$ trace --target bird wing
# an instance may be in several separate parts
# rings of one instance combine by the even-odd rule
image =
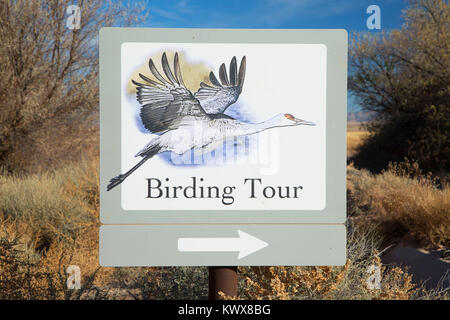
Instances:
[[[222,82],[219,82],[213,72],[210,72],[209,77],[211,85],[201,82],[200,85],[201,87],[194,95],[199,101],[204,110],[209,114],[223,113],[230,105],[236,102],[242,90],[244,82],[246,66],[246,59],[244,55],[241,61],[238,73],[237,68],[236,57],[233,57],[230,64],[229,79],[227,75],[225,64],[222,64],[219,70],[219,77]]]
[[[166,53],[163,53],[161,61],[163,70],[167,80],[159,73],[151,58],[149,62],[150,71],[159,82],[151,79],[139,73],[139,77],[146,83],[140,83],[136,81],[132,80],[133,84],[136,85],[136,93],[137,99],[142,105],[140,115],[144,127],[154,133],[158,133],[177,128],[184,123],[195,120],[200,118],[204,119],[208,117],[197,98],[186,88],[181,75],[178,54],[176,53],[174,59],[174,75],[168,64]]]

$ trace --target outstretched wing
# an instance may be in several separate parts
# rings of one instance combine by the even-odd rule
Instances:
[[[163,70],[167,78],[167,80],[159,73],[151,58],[149,62],[150,71],[159,82],[151,79],[139,73],[139,77],[146,83],[140,83],[136,81],[132,80],[136,87],[137,100],[142,104],[140,115],[144,127],[154,133],[158,133],[177,128],[183,123],[187,121],[208,117],[199,102],[185,86],[181,74],[178,56],[175,52],[174,63],[174,75],[168,64],[166,53],[163,53],[161,62]]]
[[[211,86],[201,81],[201,87],[194,95],[199,101],[204,110],[209,114],[223,113],[230,105],[236,102],[241,92],[244,83],[246,64],[246,60],[245,55],[241,61],[238,74],[237,69],[236,57],[233,57],[230,64],[230,77],[228,80],[225,64],[222,64],[219,70],[219,77],[222,82],[219,82],[213,72],[210,72],[209,77],[212,84]]]

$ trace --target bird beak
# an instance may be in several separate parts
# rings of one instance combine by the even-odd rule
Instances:
[[[297,125],[303,125],[316,126],[316,124],[312,122],[300,119],[295,118],[297,119],[295,119]]]

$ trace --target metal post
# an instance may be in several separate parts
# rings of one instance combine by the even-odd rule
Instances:
[[[218,293],[220,291],[228,296],[235,297],[237,296],[237,267],[209,267],[209,300],[218,300],[221,298]]]

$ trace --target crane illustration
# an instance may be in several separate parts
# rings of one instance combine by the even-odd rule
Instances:
[[[138,163],[125,173],[112,178],[107,186],[108,191],[121,183],[148,160],[157,154],[165,152],[173,152],[177,154],[183,154],[192,149],[199,149],[203,152],[211,150],[221,144],[226,139],[254,134],[271,128],[304,125],[316,125],[311,122],[296,118],[292,115],[287,113],[281,113],[261,123],[248,123],[240,121],[223,113],[227,108],[236,102],[243,89],[246,67],[246,56],[242,57],[238,71],[236,57],[232,58],[229,68],[229,78],[224,64],[220,65],[219,73],[220,83],[212,71],[209,75],[211,85],[201,82],[199,90],[193,94],[186,88],[181,74],[178,53],[174,56],[173,73],[169,65],[166,54],[163,53],[161,61],[163,70],[167,79],[162,76],[156,68],[152,59],[149,60],[149,70],[158,81],[151,79],[142,74],[138,74],[145,83],[141,83],[134,80],[131,81],[136,87],[136,93],[137,99],[142,106],[140,112],[140,117],[145,128],[154,133],[159,135],[151,140],[135,157],[143,157]]]

